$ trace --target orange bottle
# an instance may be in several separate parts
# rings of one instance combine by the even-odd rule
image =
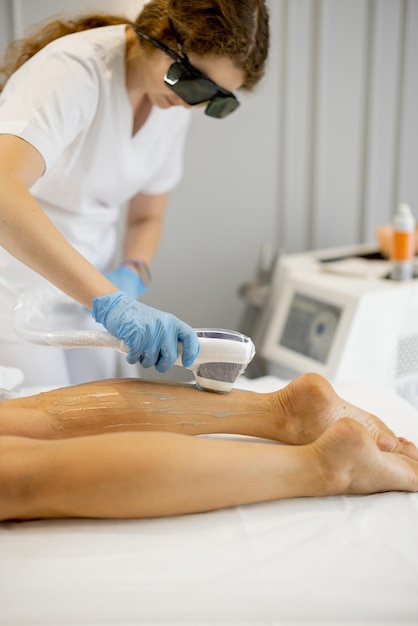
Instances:
[[[398,207],[393,218],[393,235],[391,255],[392,267],[391,278],[395,280],[407,280],[413,278],[414,239],[415,219],[408,204],[401,203]]]

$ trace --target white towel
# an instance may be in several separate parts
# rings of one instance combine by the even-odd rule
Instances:
[[[0,364],[0,400],[3,400],[18,397],[21,395],[18,390],[21,386],[24,380],[24,376],[22,371],[16,368],[1,366]]]

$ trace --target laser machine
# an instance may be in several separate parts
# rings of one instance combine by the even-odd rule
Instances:
[[[404,282],[389,279],[391,266],[389,261],[382,258],[375,246],[362,245],[358,246],[282,256],[277,262],[273,275],[271,291],[254,338],[258,354],[265,362],[267,372],[285,379],[289,379],[306,372],[317,372],[334,381],[364,383],[390,386],[418,409],[418,277]]]

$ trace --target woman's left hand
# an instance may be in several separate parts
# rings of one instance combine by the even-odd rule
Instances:
[[[103,275],[118,288],[118,290],[122,291],[131,297],[137,299],[146,292],[147,286],[141,276],[133,268],[126,264],[122,264],[114,270],[103,272]]]

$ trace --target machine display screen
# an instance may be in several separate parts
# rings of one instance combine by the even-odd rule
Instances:
[[[326,362],[338,325],[343,308],[316,299],[296,291],[293,297],[283,329],[279,344],[300,354],[322,363]]]

